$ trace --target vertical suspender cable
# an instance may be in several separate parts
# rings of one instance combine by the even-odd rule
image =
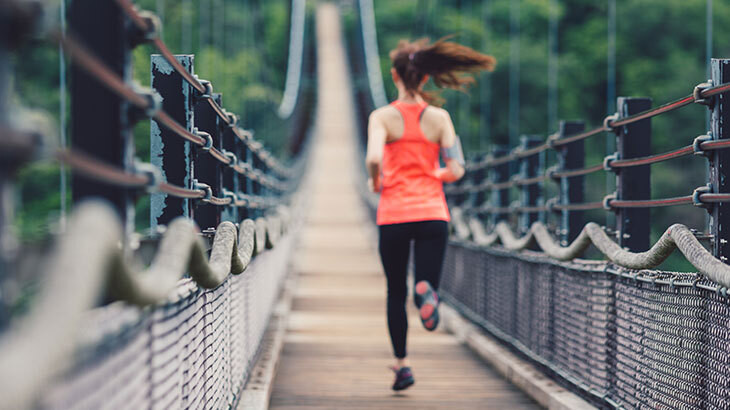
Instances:
[[[520,86],[520,0],[514,0],[510,2],[510,62],[509,85],[509,146],[517,146],[519,136]]]
[[[608,0],[607,21],[607,89],[606,91],[607,115],[612,115],[616,109],[616,24],[616,0]]]
[[[247,53],[251,53],[255,51],[254,42],[254,36],[253,17],[251,0],[244,0],[244,5],[248,11],[245,14],[243,25],[244,23],[243,47]],[[244,123],[247,128],[251,128],[250,123],[252,117],[250,106],[247,98],[243,100],[244,111],[243,115]]]
[[[187,54],[193,53],[192,44],[192,17],[193,13],[192,8],[192,0],[182,0],[181,15],[181,48],[180,53]]]
[[[432,8],[432,0],[423,0],[423,18],[421,28],[421,37],[425,37],[428,36],[429,26]]]
[[[713,50],[713,0],[707,0],[706,5],[706,76],[707,80],[711,78],[711,62]],[[706,110],[705,114],[707,127],[709,127],[711,114],[710,110]]]
[[[713,50],[713,0],[706,0],[706,39],[705,50],[706,54],[705,58],[706,62],[706,78],[708,81],[712,78],[711,67],[711,62]],[[705,125],[707,130],[711,130],[711,110],[705,110]],[[705,174],[708,181],[710,181],[711,171],[711,166],[709,160],[705,164]],[[710,227],[711,214],[706,212],[705,219],[706,227]]]
[[[200,0],[199,5],[198,20],[197,25],[199,33],[197,53],[202,53],[203,51],[209,43],[210,29],[210,14],[211,0]],[[210,76],[210,68],[208,62],[208,58],[201,58],[198,64],[199,67],[204,76]]]
[[[616,0],[608,0],[607,21],[607,82],[606,99],[607,115],[611,115],[616,112]],[[610,132],[606,138],[606,155],[612,154],[615,150],[615,139]],[[611,173],[606,173],[606,192],[613,192],[615,189],[615,176]],[[612,212],[606,212],[606,226],[612,226],[616,215]]]
[[[711,61],[713,49],[713,0],[707,0],[706,5],[706,77],[709,78],[711,77]]]
[[[359,0],[360,11],[365,57],[366,68],[372,97],[375,107],[381,107],[387,105],[387,97],[385,91],[381,72],[374,12],[373,0]]]
[[[164,22],[165,21],[165,0],[156,0],[156,13],[160,20]],[[159,29],[164,32],[164,25],[163,23]]]
[[[65,54],[63,46],[63,42],[59,42],[59,105],[60,143],[61,149],[65,149],[67,145],[67,109],[66,102],[67,94],[66,75]],[[66,224],[67,181],[66,168],[62,161],[60,164],[60,217],[59,221],[61,232],[65,231]],[[60,22],[61,36],[65,36],[66,28],[66,9],[65,0],[60,0]]]
[[[224,59],[229,58],[225,51],[224,37],[226,20],[225,17],[225,0],[215,0],[213,11],[213,23],[212,27],[213,33],[213,44],[218,53]],[[219,84],[225,84],[221,71],[221,64],[225,64],[225,61],[219,61],[219,58],[213,58],[213,72],[210,76],[216,80]],[[222,89],[228,89],[224,85]]]
[[[278,109],[278,114],[280,118],[288,118],[293,112],[297,101],[301,78],[304,45],[305,25],[305,0],[291,0],[291,7],[289,51],[284,93],[282,100]]]
[[[484,150],[485,146],[484,142],[490,140],[491,118],[491,76],[484,72],[479,85],[480,89],[480,119],[478,148],[480,152]],[[491,20],[491,0],[485,0],[482,4],[482,8],[481,12],[484,29],[482,39],[482,51],[489,53],[491,52],[489,32],[491,28],[490,24]]]
[[[558,7],[557,0],[550,0],[549,5],[548,49],[548,68],[547,66],[548,84],[547,119],[548,133],[552,133],[557,131],[558,114],[558,54],[559,49],[558,34]]]
[[[465,142],[467,146],[466,149],[469,149],[473,138],[468,129],[468,107],[469,101],[466,93],[457,93],[457,105],[458,115],[457,122],[458,126],[457,130],[457,134],[461,134],[462,142]],[[458,27],[457,32],[466,46],[470,46],[470,40],[465,29],[465,3],[469,0],[462,0],[458,2],[459,15],[458,18]]]

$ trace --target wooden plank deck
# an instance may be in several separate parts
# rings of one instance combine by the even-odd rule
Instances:
[[[337,11],[331,4],[320,5],[317,17],[320,86],[316,144],[308,189],[312,192],[310,213],[303,231],[295,260],[298,278],[283,351],[270,402],[273,409],[506,409],[537,408],[536,404],[443,330],[431,334],[422,328],[414,307],[409,301],[409,357],[416,381],[410,389],[398,394],[389,389],[394,375],[387,368],[393,361],[386,325],[385,304],[385,281],[377,254],[375,231],[354,185],[357,177],[353,113]]]

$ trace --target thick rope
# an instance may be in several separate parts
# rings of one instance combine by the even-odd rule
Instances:
[[[499,241],[504,248],[515,251],[537,247],[549,257],[562,261],[572,260],[583,255],[590,245],[593,245],[612,262],[620,266],[631,269],[653,269],[663,262],[677,248],[699,272],[711,280],[725,287],[730,287],[730,267],[716,258],[705,249],[689,228],[681,224],[675,224],[669,227],[655,244],[646,252],[631,252],[621,248],[598,224],[592,222],[585,225],[578,237],[566,247],[561,246],[551,235],[543,223],[535,222],[524,236],[518,238],[506,222],[498,223],[491,234],[487,234],[483,225],[477,218],[470,218],[465,222],[462,210],[454,209],[451,214],[456,238],[460,240],[472,239],[479,246],[492,246]]]
[[[240,274],[246,269],[254,255],[273,245],[269,238],[278,238],[281,232],[281,222],[277,217],[258,218],[256,222],[249,219],[243,221],[238,230],[232,222],[223,222],[217,228],[209,258],[197,227],[192,221],[181,217],[172,221],[160,241],[158,250],[149,268],[138,274],[125,259],[121,247],[123,231],[115,212],[106,204],[92,201],[78,205],[69,219],[66,232],[58,240],[45,269],[49,272],[32,310],[0,338],[0,386],[1,408],[30,408],[38,388],[68,368],[72,360],[77,331],[81,326],[85,312],[94,307],[107,294],[114,300],[122,300],[142,307],[162,302],[173,296],[181,278],[187,272],[200,288],[216,288],[227,279],[229,273]]]

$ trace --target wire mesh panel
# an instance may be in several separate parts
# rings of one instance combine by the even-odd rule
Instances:
[[[164,304],[143,310],[116,303],[90,312],[78,350],[76,364],[65,376],[46,389],[40,407],[47,409],[161,409],[182,408],[195,409],[228,408],[234,406],[248,378],[284,278],[287,272],[293,239],[289,236],[281,239],[274,249],[258,256],[242,274],[229,276],[223,284],[212,290],[199,289],[190,278],[180,282],[177,294]]]
[[[448,248],[442,285],[443,298],[494,336],[557,377],[563,384],[602,407],[696,409],[728,409],[730,404],[730,304],[720,288],[695,274],[648,271],[626,271],[609,264],[581,261],[567,263],[557,262],[535,252],[526,251],[515,253],[496,248],[481,248],[471,244],[453,242]]]

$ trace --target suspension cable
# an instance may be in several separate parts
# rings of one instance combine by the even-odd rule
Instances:
[[[52,37],[62,45],[72,59],[83,69],[112,91],[132,104],[137,107],[144,110],[150,108],[150,102],[127,85],[122,79],[88,51],[85,46],[78,42],[70,32],[63,35],[57,32],[53,32]]]
[[[115,166],[105,163],[80,152],[67,149],[60,149],[55,153],[55,157],[61,162],[65,164],[75,171],[87,177],[103,183],[130,188],[142,188],[149,187],[153,182],[150,175],[129,172]],[[201,190],[190,189],[179,186],[164,181],[157,184],[155,188],[160,191],[179,198],[200,199],[205,196],[205,192]]]
[[[649,200],[625,200],[611,199],[607,204],[612,208],[650,208],[693,204],[693,199],[692,194],[688,196],[677,197]]]
[[[584,203],[564,204],[555,204],[552,206],[554,210],[561,211],[583,211],[601,209],[605,208],[603,202],[588,202]]]
[[[115,166],[110,165],[100,161],[80,152],[67,149],[59,149],[55,155],[58,160],[85,176],[108,184],[133,188],[140,188],[145,186],[150,183],[150,178],[146,175],[127,172]]]
[[[375,23],[373,0],[358,0],[360,8],[360,17],[365,56],[365,61],[369,85],[371,96],[376,107],[387,105],[387,97],[386,95],[379,63],[379,54],[377,40],[377,33]]]
[[[656,163],[665,161],[694,154],[694,147],[690,145],[675,150],[660,154],[651,155],[643,157],[624,159],[610,161],[608,165],[611,167],[616,168],[631,167]]]
[[[604,170],[603,163],[583,168],[571,170],[561,170],[552,172],[551,176],[555,178],[566,178],[585,175],[591,174],[600,171]]]
[[[655,117],[662,114],[670,112],[691,104],[695,102],[694,94],[691,94],[682,98],[669,102],[657,107],[623,118],[611,122],[611,127],[614,128],[631,124],[641,120]]]
[[[56,38],[69,52],[70,57],[107,87],[137,107],[146,111],[153,109],[153,104],[151,100],[138,93],[88,51],[69,34],[62,38],[56,34]],[[210,146],[209,141],[199,135],[188,130],[162,110],[156,110],[151,113],[153,118],[182,138],[207,150],[212,157],[225,165],[229,165],[233,162],[238,162],[238,159],[231,159],[215,147]],[[287,176],[286,169],[277,162],[261,144],[239,133],[234,126],[233,131],[250,147],[265,164],[281,175]],[[230,125],[230,116],[211,98],[207,98],[212,107],[217,108],[218,115],[225,118]],[[205,90],[211,90],[210,86],[206,87],[202,85]],[[128,0],[116,0],[126,4]]]
[[[601,133],[610,131],[611,129],[605,126],[601,126],[584,132],[568,136],[558,139],[554,140],[553,144],[556,148],[576,141],[582,140]]]
[[[304,43],[306,16],[306,0],[291,0],[291,22],[287,70],[283,97],[277,111],[280,118],[288,118],[294,111],[297,102],[301,80],[304,55]]]

